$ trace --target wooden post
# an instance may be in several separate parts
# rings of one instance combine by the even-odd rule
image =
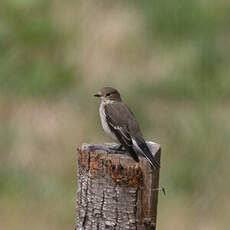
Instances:
[[[157,205],[159,180],[159,170],[152,169],[147,160],[143,156],[138,164],[130,156],[109,150],[114,144],[110,143],[102,145],[88,144],[84,144],[78,150],[78,162],[77,175],[78,179],[77,200],[76,230],[98,230],[111,229],[130,230],[134,229],[141,230],[156,230]],[[156,153],[156,158],[160,163],[160,158],[161,150],[159,145],[152,142],[147,142],[154,156]]]

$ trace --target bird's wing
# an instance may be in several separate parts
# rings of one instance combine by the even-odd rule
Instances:
[[[131,112],[125,104],[121,102],[117,103],[114,103],[105,105],[105,111],[106,119],[111,130],[113,131],[117,138],[120,142],[131,155],[134,159],[135,161],[139,162],[139,158],[138,158],[137,154],[133,148],[132,138],[131,138],[129,129],[129,125],[128,121],[130,120],[130,115],[133,119],[134,118],[132,113]]]
[[[137,162],[138,157],[136,151],[134,150],[134,146],[138,148],[135,149],[141,150],[139,152],[147,159],[154,168],[159,168],[160,166],[152,154],[144,139],[137,122],[132,112],[131,112],[126,104],[122,102],[117,103],[107,104],[105,107],[105,112],[107,121],[110,128],[115,134],[117,138],[120,142]]]

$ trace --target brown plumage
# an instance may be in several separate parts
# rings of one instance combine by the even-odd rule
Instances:
[[[119,93],[116,89],[109,87],[105,87],[100,90],[95,96],[101,98],[100,113],[103,128],[108,135],[118,142],[128,151],[135,161],[139,162],[138,153],[147,158],[151,165],[155,168],[159,168],[159,164],[155,159],[148,147],[144,139],[134,115],[128,107],[122,100]]]

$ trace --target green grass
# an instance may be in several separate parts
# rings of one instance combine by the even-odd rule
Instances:
[[[43,0],[37,1],[31,1],[29,4],[25,1],[9,1],[5,0],[1,2],[0,17],[0,49],[1,53],[0,60],[0,88],[2,93],[29,96],[35,96],[54,95],[59,93],[66,89],[72,88],[74,84],[78,83],[78,76],[74,76],[73,68],[67,64],[62,48],[65,44],[63,41],[64,36],[55,24],[51,16],[51,4],[48,2]]]

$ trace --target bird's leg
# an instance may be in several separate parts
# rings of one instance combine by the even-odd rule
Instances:
[[[109,147],[109,150],[116,151],[117,151],[120,152],[118,151],[122,152],[126,151],[122,144],[120,144],[120,145],[112,147]]]
[[[117,149],[117,151],[125,151],[125,149],[121,143]]]

